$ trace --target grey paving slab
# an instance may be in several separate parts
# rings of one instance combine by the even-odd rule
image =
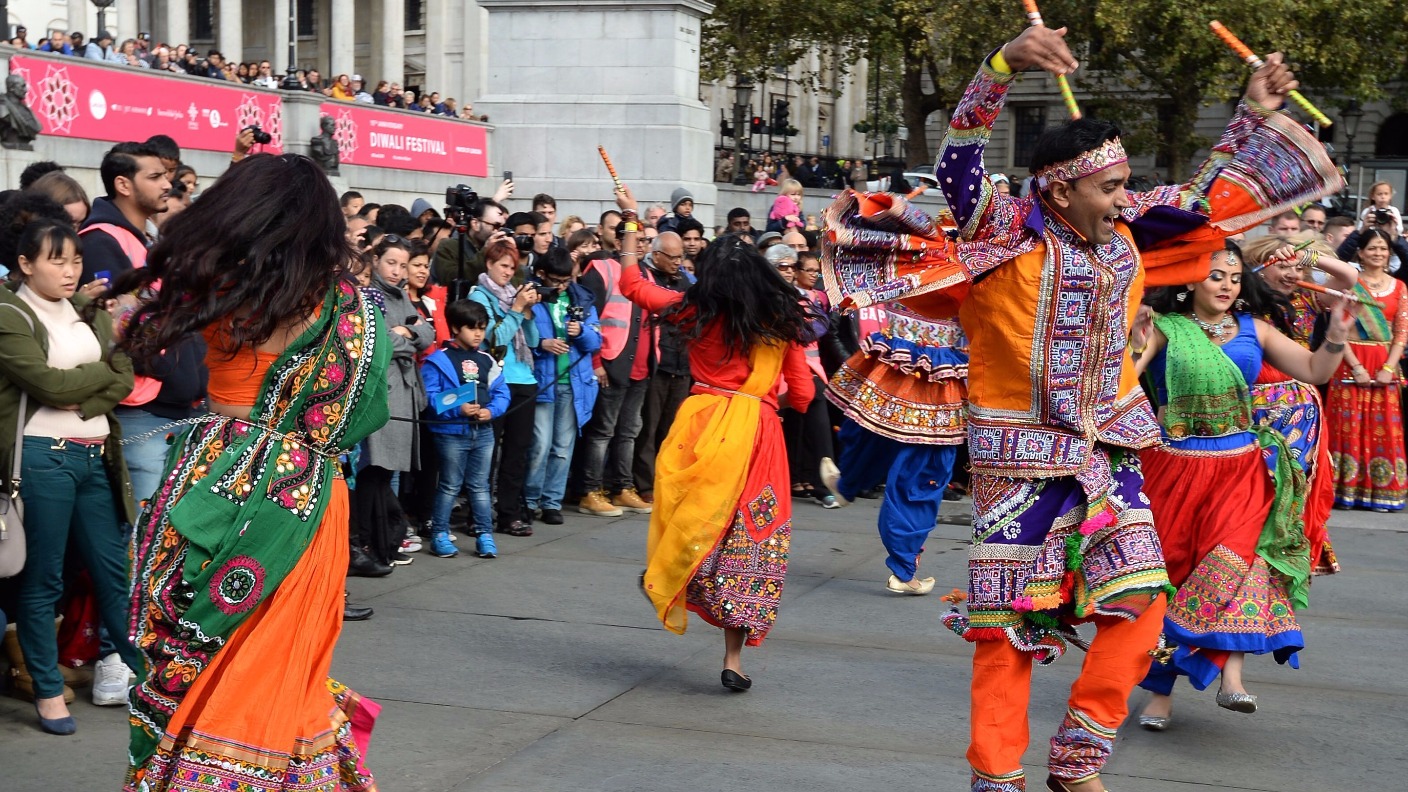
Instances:
[[[870,750],[844,745],[800,742],[736,734],[594,722],[580,722],[555,733],[502,764],[459,785],[455,792],[699,792],[703,790],[759,790],[825,792],[921,788],[929,792],[967,792],[967,763],[950,758]]]
[[[510,758],[519,751],[572,722],[568,719],[518,713],[380,699],[383,706],[366,760],[382,790],[443,790],[452,789],[474,775]]]
[[[436,612],[385,606],[378,609],[381,630],[345,630],[334,663],[334,676],[366,696],[564,717],[579,717],[667,668],[701,646],[690,636],[682,640],[661,630]]]
[[[938,599],[889,596],[875,522],[879,502],[863,500],[843,511],[798,504],[793,560],[778,626],[762,648],[746,650],[745,663],[758,682],[748,695],[727,695],[718,682],[723,640],[697,618],[682,638],[661,630],[635,587],[647,518],[594,519],[568,514],[565,526],[540,526],[532,539],[502,538],[499,560],[418,558],[386,579],[348,581],[353,599],[378,608],[374,620],[345,626],[333,674],[385,707],[372,742],[371,765],[387,792],[660,790],[964,790],[970,646],[942,630]],[[1174,728],[1162,735],[1124,728],[1105,779],[1118,792],[1204,792],[1208,790],[1400,792],[1408,765],[1401,715],[1408,707],[1401,659],[1408,648],[1408,589],[1402,582],[1408,555],[1408,516],[1335,511],[1331,531],[1346,573],[1316,581],[1303,622],[1309,644],[1298,672],[1257,657],[1247,664],[1247,685],[1261,696],[1261,712],[1247,717],[1216,708],[1211,692],[1177,691]],[[0,697],[0,792],[116,789],[125,767],[125,711],[75,704],[80,732],[67,740],[39,733],[30,705]],[[1045,749],[1083,656],[1075,650],[1053,666],[1035,669],[1031,711],[1032,738],[1025,760],[1035,790],[1043,778]],[[945,589],[965,584],[968,502],[946,503],[921,568]]]

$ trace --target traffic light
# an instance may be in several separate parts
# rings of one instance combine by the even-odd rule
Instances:
[[[721,118],[719,124],[720,133],[721,137],[726,139],[734,137],[734,132],[733,125],[726,119]]]
[[[789,127],[789,104],[787,100],[781,99],[776,99],[772,109],[772,117],[771,128],[774,135],[786,135]]]
[[[750,130],[752,134],[767,134],[767,128],[762,117],[754,115],[751,119]]]

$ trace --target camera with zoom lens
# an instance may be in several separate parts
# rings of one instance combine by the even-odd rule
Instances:
[[[480,200],[477,194],[469,185],[463,184],[446,188],[446,216],[455,219],[462,224],[465,218],[469,217],[472,207]]]
[[[258,124],[254,124],[246,127],[241,131],[252,131],[253,135],[253,142],[262,145],[267,145],[272,143],[272,135],[262,130]]]
[[[516,247],[521,254],[528,254],[533,252],[534,244],[534,234],[515,234],[513,237]]]
[[[1374,221],[1376,225],[1385,225],[1391,223],[1393,219],[1390,211],[1383,209],[1374,209]]]

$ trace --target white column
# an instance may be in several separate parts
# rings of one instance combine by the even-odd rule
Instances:
[[[447,15],[447,0],[427,0],[425,11],[426,21],[423,25],[426,45],[424,86],[448,86],[447,39],[448,22]],[[461,103],[468,101],[473,102],[474,96],[460,97],[456,94]],[[460,13],[468,13],[468,9],[464,9]]]
[[[380,51],[380,69],[378,73],[364,76],[368,79],[369,89],[374,89],[377,82],[384,80],[397,83],[404,83],[404,67],[405,21],[406,11],[404,0],[381,0]]]
[[[173,58],[175,46],[184,43],[189,43],[189,34],[190,8],[186,0],[174,0],[166,4],[165,11],[165,28],[160,36],[153,35],[173,47]]]
[[[332,0],[332,9],[330,21],[330,61],[331,71],[327,78],[330,85],[341,73],[350,75],[354,72],[355,0]]]
[[[137,0],[118,0],[108,17],[108,24],[115,37],[113,45],[117,49],[127,38],[135,38],[139,31],[137,27],[138,23]],[[112,11],[115,11],[115,20]]]
[[[243,60],[242,47],[243,47],[242,4],[241,0],[219,0],[216,48],[220,51],[226,61],[238,63]]]
[[[91,30],[90,15],[91,4],[84,0],[67,0],[67,10],[68,32],[84,32],[86,37],[96,34],[97,30]],[[30,38],[31,42],[37,43],[48,36],[48,29],[41,32],[31,29]]]
[[[273,75],[279,76],[283,74],[287,58],[289,40],[288,21],[291,0],[272,0],[272,18],[273,30],[270,38],[269,59],[271,63]]]

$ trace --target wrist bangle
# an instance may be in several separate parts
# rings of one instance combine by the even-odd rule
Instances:
[[[1147,343],[1146,345],[1137,347],[1131,345],[1131,351],[1132,355],[1137,356],[1142,355],[1147,349]]]
[[[639,217],[636,211],[632,210],[623,210],[621,214],[623,222],[639,222]]]
[[[619,234],[633,233],[639,233],[641,230],[641,225],[637,222],[633,220],[623,220],[618,229]]]
[[[1327,339],[1325,342],[1324,347],[1329,352],[1338,354],[1343,352],[1345,348],[1345,342],[1336,342]]]
[[[1390,373],[1394,373],[1394,369],[1387,365],[1383,365],[1380,370],[1389,372]]]

